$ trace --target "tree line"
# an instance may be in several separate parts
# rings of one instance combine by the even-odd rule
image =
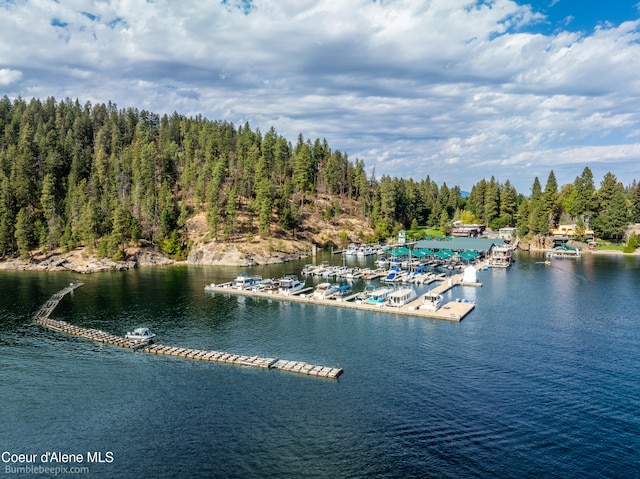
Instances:
[[[43,251],[81,246],[101,256],[122,258],[127,244],[143,241],[158,245],[166,253],[180,258],[189,250],[186,222],[194,214],[205,214],[211,237],[224,240],[240,236],[291,234],[303,226],[302,217],[311,210],[328,218],[346,212],[370,222],[376,234],[363,240],[377,241],[413,224],[447,228],[453,220],[485,223],[493,227],[516,225],[522,235],[542,232],[561,220],[587,221],[601,236],[614,237],[624,230],[623,222],[640,221],[640,191],[636,182],[625,188],[609,173],[597,190],[588,167],[574,183],[559,189],[552,171],[543,191],[536,177],[529,196],[519,194],[508,180],[502,185],[493,178],[479,181],[466,199],[458,186],[438,185],[428,177],[419,181],[366,174],[364,162],[332,149],[325,140],[310,141],[301,135],[292,143],[271,128],[264,135],[258,128],[178,114],[162,115],[134,108],[119,109],[114,103],[92,105],[74,100],[4,98],[0,99],[0,258],[17,254],[27,259],[35,248]],[[329,199],[328,206],[319,206],[318,198]]]

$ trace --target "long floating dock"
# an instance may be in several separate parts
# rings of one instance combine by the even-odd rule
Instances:
[[[304,362],[283,360],[276,358],[266,358],[258,356],[248,356],[222,352],[176,347],[152,343],[148,341],[136,341],[96,329],[79,327],[64,321],[51,319],[50,315],[64,296],[84,284],[82,283],[73,283],[52,296],[38,311],[34,316],[34,321],[40,325],[56,331],[84,338],[93,341],[152,354],[176,356],[197,360],[217,362],[285,371],[332,379],[336,379],[343,373],[343,369],[309,364]]]
[[[400,307],[351,301],[349,300],[357,295],[341,300],[328,298],[322,299],[305,294],[313,289],[307,288],[292,294],[281,294],[274,292],[253,291],[248,289],[237,289],[232,287],[232,283],[228,282],[220,284],[211,284],[204,287],[206,291],[216,294],[230,294],[268,299],[328,306],[402,315],[459,322],[475,308],[475,303],[452,301],[442,306],[437,310],[419,309],[423,297],[419,296],[414,300]],[[466,283],[462,281],[464,275],[458,274],[445,279],[441,284],[429,291],[433,293],[441,294],[456,286],[466,286],[481,287],[483,283]]]

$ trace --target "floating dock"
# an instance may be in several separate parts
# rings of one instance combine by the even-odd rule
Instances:
[[[248,356],[222,352],[176,347],[152,343],[148,341],[136,341],[96,329],[79,327],[64,321],[51,319],[50,315],[63,297],[77,288],[83,285],[83,283],[73,283],[52,296],[38,311],[34,316],[34,321],[40,325],[56,331],[101,343],[126,348],[145,353],[183,357],[196,360],[217,362],[285,371],[333,379],[337,379],[344,371],[340,368],[313,365],[304,362],[283,360],[276,358],[266,358],[258,356]]]
[[[216,294],[229,294],[268,299],[328,306],[394,314],[417,317],[459,322],[475,308],[475,304],[471,302],[452,301],[435,310],[419,309],[423,297],[419,296],[414,300],[400,307],[391,306],[384,304],[369,304],[350,300],[357,297],[357,293],[341,300],[328,298],[322,299],[307,294],[312,288],[307,288],[292,294],[280,294],[276,292],[265,292],[233,288],[231,282],[219,284],[211,284],[204,287],[206,291]],[[483,283],[464,283],[462,274],[457,274],[442,280],[441,284],[428,292],[441,294],[456,286],[468,286],[481,287]]]

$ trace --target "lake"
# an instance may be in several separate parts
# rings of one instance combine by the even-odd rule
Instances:
[[[300,272],[305,261],[252,268],[173,266],[83,276],[70,273],[0,272],[0,476],[23,477],[18,467],[32,467],[30,477],[51,477],[54,466],[58,475],[113,478],[144,477],[237,478],[366,477],[400,478],[631,477],[640,469],[640,330],[639,259],[635,257],[585,255],[579,260],[554,260],[546,266],[542,254],[519,253],[510,269],[479,272],[483,288],[455,287],[444,300],[460,297],[476,301],[476,308],[460,323],[297,303],[205,293],[204,284],[229,280],[244,271],[268,277]],[[336,381],[277,371],[137,353],[53,332],[32,323],[32,316],[50,296],[74,280],[86,284],[62,300],[52,317],[122,335],[136,326],[150,326],[163,344],[280,358],[343,368],[345,373]]]

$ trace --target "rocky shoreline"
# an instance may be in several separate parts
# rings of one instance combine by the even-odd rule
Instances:
[[[85,274],[112,271],[123,271],[142,266],[153,266],[174,264],[174,261],[155,251],[139,251],[124,261],[115,261],[108,258],[99,258],[93,255],[89,255],[81,249],[66,253],[60,253],[34,256],[28,260],[12,258],[0,261],[0,270],[35,271],[70,271]]]
[[[57,252],[46,254],[34,254],[30,259],[26,260],[15,258],[0,260],[0,270],[31,271],[70,271],[85,274],[113,271],[123,271],[139,267],[160,266],[175,264],[185,264],[219,266],[247,266],[282,263],[299,259],[307,256],[311,253],[305,251],[293,252],[276,251],[268,252],[260,248],[251,249],[233,244],[215,243],[197,244],[190,253],[186,261],[176,261],[166,256],[155,247],[140,247],[127,250],[126,260],[118,261],[107,258],[99,258],[95,255],[89,254],[82,247],[69,252]]]

